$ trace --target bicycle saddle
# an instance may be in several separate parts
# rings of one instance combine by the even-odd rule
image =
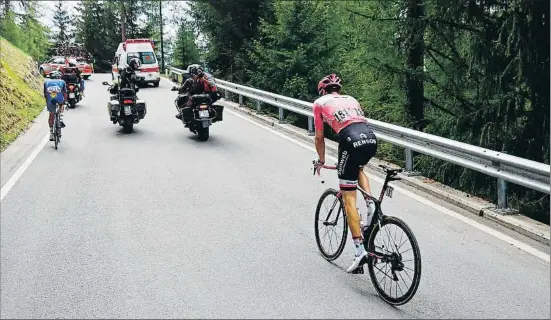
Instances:
[[[399,173],[403,172],[403,169],[401,168],[392,168],[388,166],[383,165],[379,165],[383,170],[388,175],[392,177],[397,175]]]

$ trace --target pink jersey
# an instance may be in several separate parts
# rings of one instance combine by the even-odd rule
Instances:
[[[358,101],[354,98],[347,95],[327,94],[314,101],[313,109],[314,117],[314,123],[316,130],[322,129],[324,121],[329,124],[334,131],[338,134],[341,130],[352,123],[368,122]]]

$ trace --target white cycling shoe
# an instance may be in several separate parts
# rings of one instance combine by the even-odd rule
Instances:
[[[367,251],[363,251],[359,256],[355,256],[355,257],[352,263],[346,271],[348,273],[350,273],[357,269],[362,263],[363,262],[365,263],[365,261],[364,259],[368,254],[368,252]]]

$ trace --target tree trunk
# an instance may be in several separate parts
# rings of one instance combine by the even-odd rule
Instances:
[[[408,119],[409,124],[413,129],[422,131],[424,128],[424,93],[423,74],[425,45],[424,43],[425,23],[424,18],[425,14],[424,5],[424,0],[408,0],[407,15],[407,19],[408,23],[406,31],[405,47],[406,51],[408,72],[405,77],[405,88],[406,98],[405,109]]]
[[[120,2],[121,12],[121,17],[122,15],[121,22],[121,26],[122,42],[125,42],[126,40],[126,35],[125,20],[126,22],[125,11],[124,2],[122,1]]]

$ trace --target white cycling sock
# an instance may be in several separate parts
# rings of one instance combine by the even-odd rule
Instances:
[[[355,249],[356,253],[355,254],[356,256],[360,256],[365,250],[364,246],[363,245],[363,239],[361,238],[356,238],[352,239],[354,240]]]

